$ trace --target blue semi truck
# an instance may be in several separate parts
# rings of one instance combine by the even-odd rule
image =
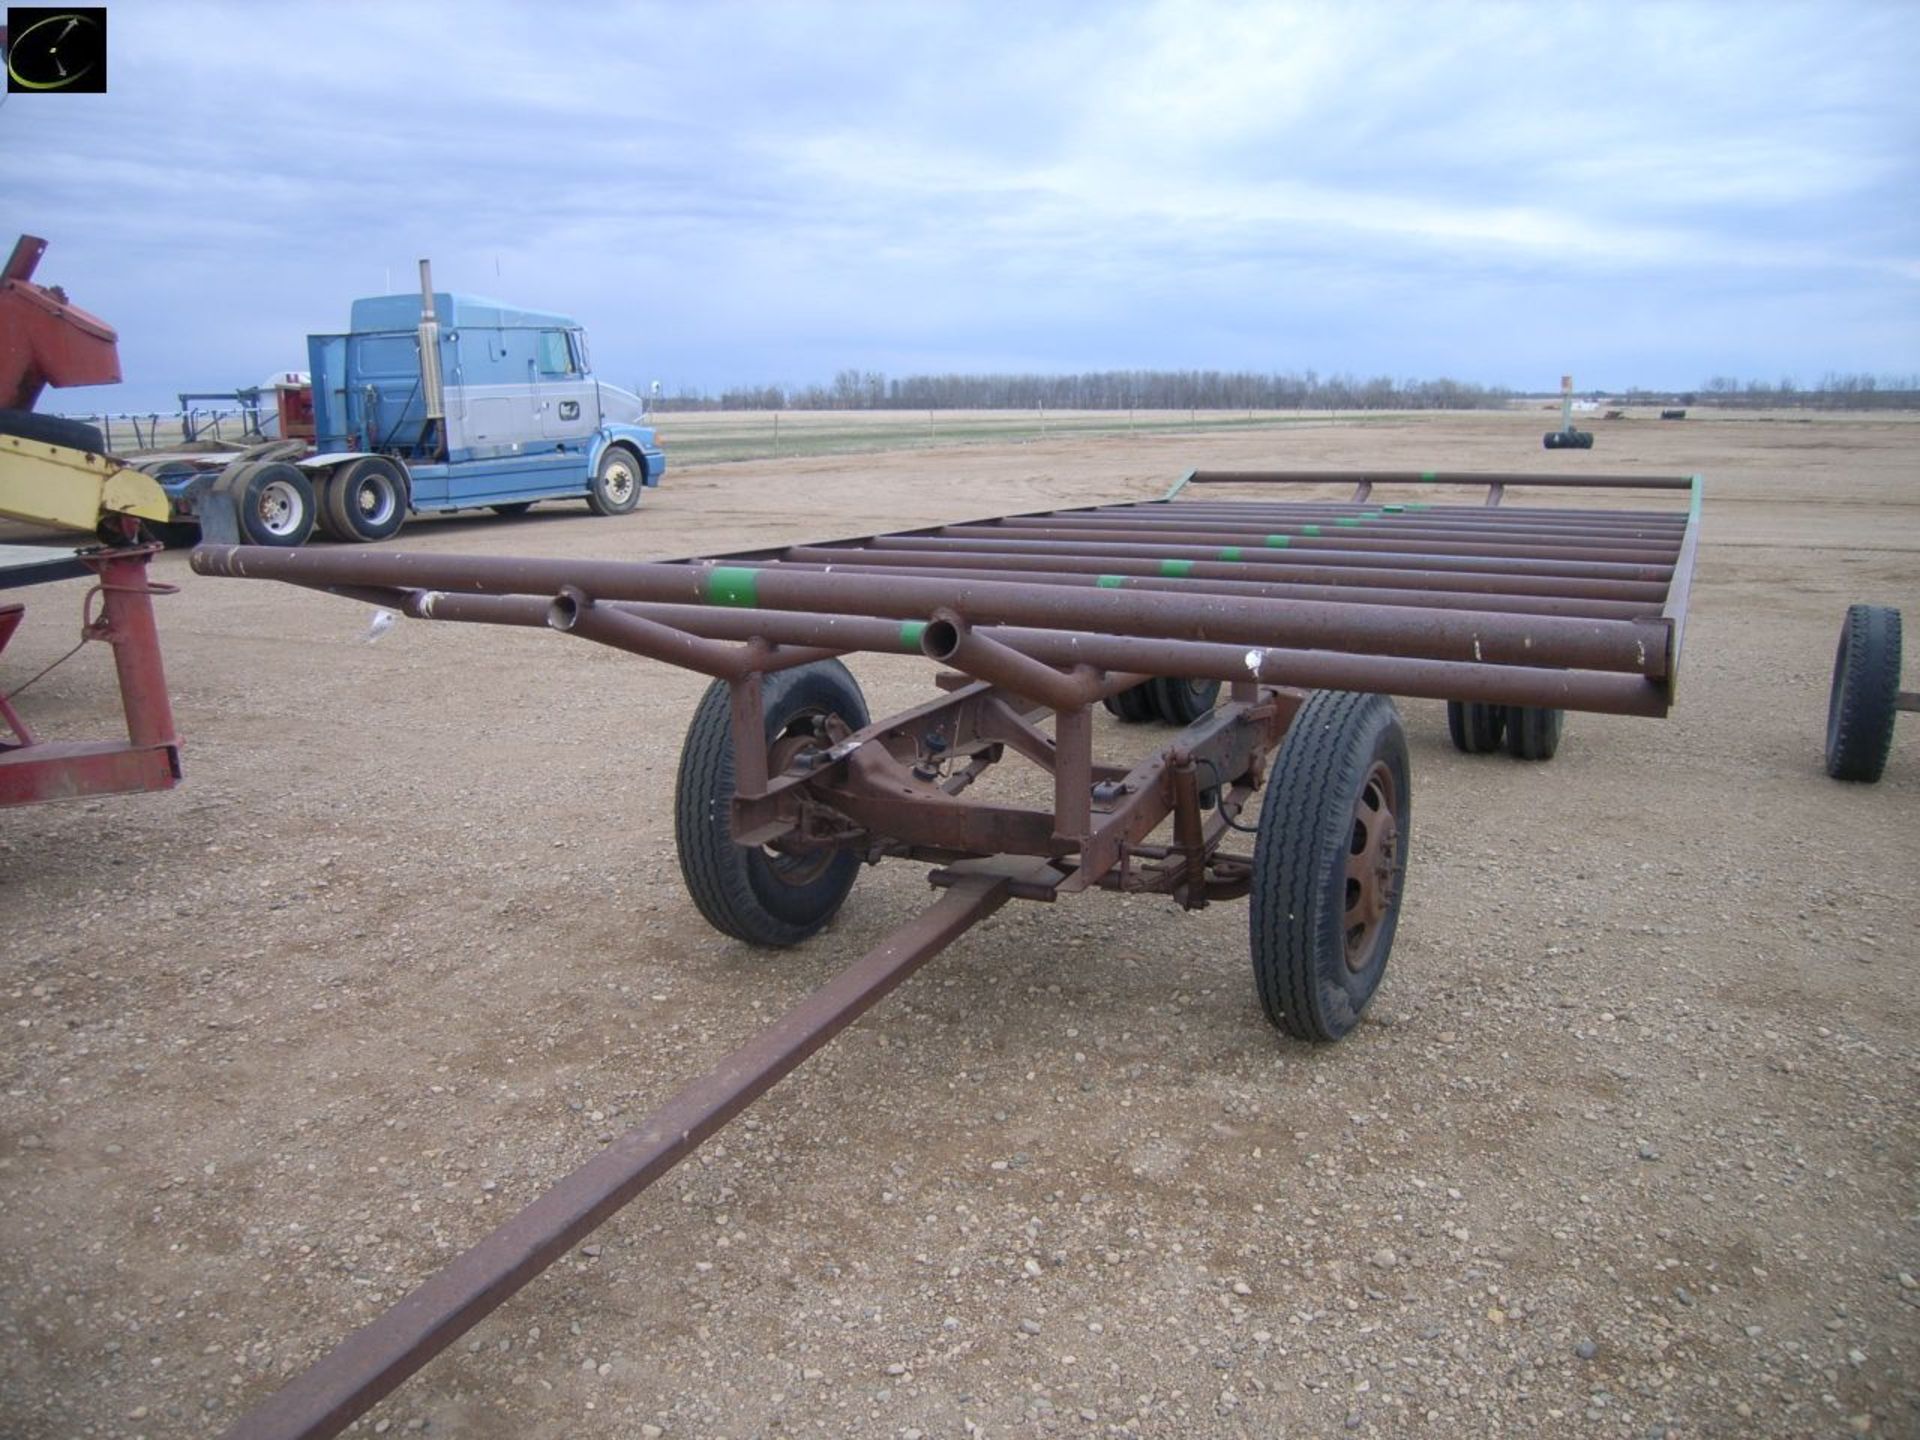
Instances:
[[[486,508],[514,515],[543,500],[583,499],[595,515],[619,515],[635,509],[644,488],[658,485],[666,467],[641,397],[593,378],[583,328],[566,316],[515,308],[478,297],[432,290],[429,262],[422,260],[420,295],[389,295],[354,300],[347,333],[308,336],[312,434],[258,449],[237,461],[174,455],[143,466],[168,493],[177,523],[196,526],[212,495],[230,497],[241,540],[262,545],[303,545],[315,532],[345,543],[383,540],[397,533],[410,513]]]

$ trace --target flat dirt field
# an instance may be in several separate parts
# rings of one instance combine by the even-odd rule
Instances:
[[[1678,708],[1666,722],[1574,715],[1552,764],[1455,754],[1438,703],[1403,702],[1414,759],[1413,865],[1393,963],[1366,1025],[1331,1049],[1292,1044],[1266,1025],[1253,992],[1241,904],[1184,914],[1166,900],[1097,894],[1002,910],[362,1421],[358,1432],[555,1440],[645,1436],[1378,1435],[1814,1436],[1920,1434],[1920,990],[1920,719],[1903,719],[1881,785],[1837,785],[1820,768],[1830,663],[1848,602],[1898,604],[1920,630],[1920,419],[1697,416],[1597,425],[1593,452],[1543,452],[1544,412],[1093,439],[677,468],[633,517],[596,521],[577,509],[415,524],[400,543],[428,551],[646,558],[1157,494],[1191,464],[1706,473],[1709,494]],[[0,827],[0,1432],[10,1438],[213,1434],[928,901],[918,866],[867,871],[834,928],[794,952],[758,953],[707,930],[681,888],[671,841],[671,786],[700,678],[551,634],[404,622],[370,643],[366,606],[284,586],[193,577],[177,552],[156,567],[182,591],[158,602],[187,770],[174,793],[9,811]],[[43,733],[80,737],[118,724],[109,660],[92,645],[22,700]],[[0,678],[15,685],[74,641],[82,586],[38,589]],[[930,664],[855,658],[876,715],[929,697]],[[1170,731],[1123,729],[1098,716],[1112,758],[1133,758]]]

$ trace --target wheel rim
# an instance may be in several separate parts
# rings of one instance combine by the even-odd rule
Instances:
[[[370,477],[360,481],[355,487],[353,501],[355,510],[364,524],[375,527],[383,525],[391,519],[396,499],[391,489],[380,477]]]
[[[275,480],[262,487],[257,504],[257,512],[262,528],[275,538],[283,538],[299,532],[305,509],[300,496],[290,482]]]
[[[825,873],[838,852],[829,846],[791,852],[763,845],[761,852],[772,876],[783,884],[796,887],[808,885]],[[785,773],[801,754],[820,749],[820,739],[814,728],[818,716],[811,713],[794,718],[787,731],[770,746],[768,756],[769,777],[777,777]]]
[[[606,468],[603,479],[603,490],[610,503],[617,505],[625,505],[633,494],[635,487],[635,477],[630,465],[620,460],[613,460]]]
[[[1354,802],[1345,873],[1345,960],[1350,971],[1361,972],[1372,963],[1388,918],[1397,906],[1400,875],[1396,786],[1392,772],[1383,760],[1373,763]]]

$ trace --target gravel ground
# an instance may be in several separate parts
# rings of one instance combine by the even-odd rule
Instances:
[[[1333,1049],[1287,1043],[1262,1021],[1247,968],[1244,909],[1096,895],[1003,910],[361,1422],[356,1432],[490,1437],[1496,1434],[1799,1436],[1920,1433],[1920,1245],[1915,1218],[1920,733],[1905,719],[1880,786],[1828,782],[1819,759],[1832,645],[1848,601],[1900,604],[1920,626],[1920,423],[1779,417],[1601,426],[1594,452],[1541,453],[1542,417],[1515,414],[1165,440],[1054,443],[675,470],[636,516],[610,522],[567,511],[416,524],[404,543],[434,551],[647,557],[1155,493],[1190,463],[1705,470],[1710,492],[1679,707],[1665,723],[1575,715],[1551,765],[1454,754],[1438,704],[1406,701],[1416,796],[1413,870],[1392,967],[1367,1024]],[[182,593],[159,603],[188,776],[174,793],[13,811],[1,829],[0,1432],[12,1438],[212,1434],[927,901],[916,866],[868,871],[835,928],[796,952],[762,955],[706,930],[679,886],[669,833],[672,774],[698,678],[547,634],[404,623],[369,643],[366,607],[285,587],[194,578],[176,553],[157,567]],[[106,732],[117,717],[108,660],[91,647],[27,695],[28,718],[54,735]],[[15,684],[71,644],[81,586],[38,589],[0,678]],[[925,698],[928,666],[902,658],[855,660],[876,714]],[[1099,717],[1101,739],[1124,755],[1153,738]]]

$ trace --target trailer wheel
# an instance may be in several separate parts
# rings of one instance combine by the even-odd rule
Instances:
[[[0,409],[0,434],[105,455],[106,443],[100,429],[86,422],[19,409]]]
[[[1506,723],[1507,707],[1489,703],[1448,701],[1446,707],[1449,734],[1456,749],[1467,754],[1486,754],[1499,750]]]
[[[351,462],[331,473],[322,487],[327,508],[330,534],[354,542],[377,542],[393,537],[405,523],[407,506],[404,477],[393,461],[379,456],[369,456]]]
[[[1249,938],[1256,988],[1268,1020],[1297,1039],[1321,1042],[1338,1040],[1354,1027],[1381,981],[1394,937],[1406,871],[1410,830],[1410,773],[1405,732],[1390,698],[1321,690],[1310,695],[1298,711],[1279,749],[1258,824],[1250,895]]]
[[[1564,432],[1556,430],[1545,434],[1543,438],[1543,444],[1545,449],[1559,449],[1564,447]]]
[[[1150,681],[1147,686],[1153,708],[1163,720],[1183,728],[1210,712],[1217,702],[1221,686],[1219,680],[1193,680],[1161,677]]]
[[[1546,761],[1554,757],[1563,732],[1564,710],[1553,708],[1506,706],[1506,746],[1510,755],[1519,759],[1531,761]]]
[[[602,453],[591,481],[588,496],[588,507],[595,515],[612,516],[631,512],[639,503],[643,480],[641,463],[632,451],[621,445],[608,445]]]
[[[263,546],[296,546],[306,543],[314,529],[316,518],[315,496],[308,478],[298,467],[282,462],[254,462],[228,466],[214,482],[209,493],[228,497],[233,503],[240,536],[246,543]]]
[[[681,875],[698,910],[715,929],[757,946],[784,947],[801,943],[828,924],[844,902],[859,869],[859,855],[846,848],[788,852],[734,844],[730,828],[730,807],[735,788],[728,685],[717,681],[708,688],[694,714],[681,753],[675,798],[675,836]],[[782,773],[800,753],[820,746],[819,723],[834,715],[852,729],[864,728],[870,718],[859,686],[841,662],[829,660],[767,675],[762,682],[770,774]]]
[[[1104,698],[1103,705],[1124,724],[1137,724],[1146,723],[1153,718],[1156,708],[1151,695],[1152,682],[1148,681]]]
[[[1902,642],[1900,610],[1890,607],[1855,604],[1848,609],[1838,645],[1829,702],[1825,764],[1828,775],[1838,780],[1873,783],[1881,778],[1890,747],[1898,705]]]

